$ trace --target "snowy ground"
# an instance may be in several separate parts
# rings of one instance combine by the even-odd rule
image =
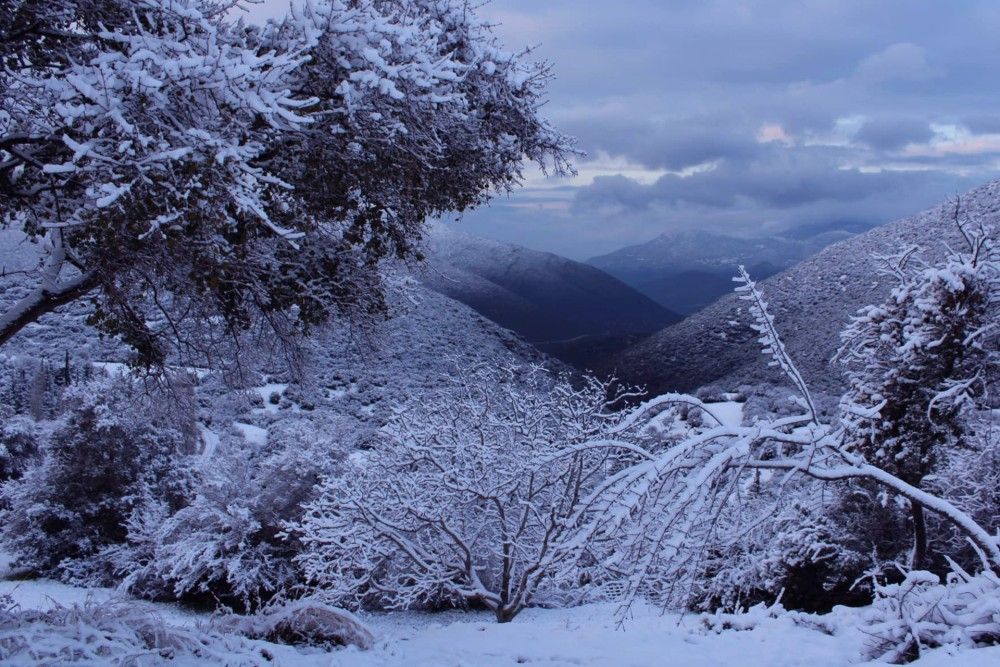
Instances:
[[[697,616],[662,615],[653,607],[639,606],[621,628],[617,623],[614,605],[594,604],[578,608],[561,610],[529,609],[509,624],[499,625],[488,614],[453,612],[437,614],[402,613],[366,615],[362,617],[377,637],[376,647],[368,652],[350,648],[327,653],[300,653],[288,647],[275,647],[273,664],[342,667],[496,667],[523,664],[550,667],[650,667],[668,665],[687,667],[836,667],[864,663],[858,656],[865,636],[852,626],[854,614],[847,609],[832,617],[835,625],[842,628],[834,636],[795,623],[789,618],[765,619],[754,630],[716,633],[705,629]],[[25,609],[108,600],[114,593],[106,589],[85,590],[52,582],[0,580],[0,594],[10,594]],[[951,654],[940,650],[913,664],[919,667],[995,667],[1000,664],[1000,647]],[[193,624],[202,617],[171,605],[156,605],[168,623]],[[0,557],[0,574],[7,569]]]
[[[833,636],[794,624],[790,619],[769,619],[752,631],[727,631],[717,634],[704,629],[697,616],[662,615],[657,609],[647,607],[634,610],[633,617],[620,628],[616,622],[614,605],[590,605],[568,610],[527,610],[510,624],[498,625],[488,615],[451,613],[433,616],[413,614],[380,615],[365,618],[380,639],[373,650],[366,652],[340,652],[327,664],[345,667],[495,667],[515,665],[649,667],[671,665],[682,667],[830,667],[865,663],[858,656],[864,635],[851,628]],[[983,667],[1000,665],[1000,648],[964,652],[954,657],[942,651],[913,664],[923,667]]]

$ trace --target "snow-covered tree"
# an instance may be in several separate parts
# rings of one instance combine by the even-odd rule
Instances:
[[[2,421],[0,425],[0,483],[12,479],[19,479],[35,462],[39,455],[39,443],[40,437],[38,426],[30,419],[23,416],[4,415],[0,414]]]
[[[208,599],[245,609],[256,608],[276,595],[291,595],[295,586],[302,582],[301,572],[292,559],[302,550],[299,541],[283,534],[284,523],[301,520],[304,504],[313,498],[315,485],[325,476],[336,473],[345,455],[338,420],[287,418],[272,428],[266,444],[257,450],[242,439],[225,439],[209,457],[200,457],[187,505],[174,512],[160,499],[152,498],[128,519],[127,545],[115,555],[114,566],[124,577],[124,587],[137,595],[183,600]]]
[[[851,389],[842,399],[842,415],[848,446],[878,467],[919,488],[950,450],[971,446],[962,420],[986,393],[987,385],[1000,360],[996,345],[1000,324],[1000,266],[989,230],[975,230],[959,221],[956,207],[956,220],[969,246],[960,252],[950,252],[943,262],[925,266],[914,259],[915,248],[888,263],[899,282],[884,303],[864,308],[844,332],[840,359],[850,366]],[[913,528],[912,566],[920,570],[929,564],[927,529],[923,506],[910,502]]]
[[[660,600],[676,603],[686,601],[716,537],[726,509],[741,500],[753,487],[759,472],[780,490],[799,475],[821,481],[842,482],[860,479],[941,516],[975,547],[986,569],[1000,574],[1000,541],[960,507],[868,462],[847,439],[843,427],[821,423],[808,388],[781,341],[763,295],[741,267],[739,290],[746,300],[764,351],[797,389],[798,414],[737,425],[726,422],[707,405],[690,396],[666,395],[645,402],[625,417],[623,424],[655,424],[665,409],[684,405],[705,413],[704,425],[693,429],[679,439],[655,439],[649,443],[633,441],[621,449],[623,460],[635,460],[610,473],[581,501],[570,521],[577,526],[576,536],[563,544],[579,553],[598,544],[612,545],[616,557],[605,559],[627,583],[626,601],[652,590]],[[579,444],[575,451],[607,450],[607,441]],[[756,516],[769,521],[774,512],[765,507]]]
[[[386,257],[412,255],[427,217],[472,207],[516,183],[525,158],[564,170],[569,142],[538,117],[547,68],[502,50],[485,22],[462,0],[319,0],[299,4],[287,18],[259,28],[233,20],[234,0],[22,0],[0,8],[0,207],[5,225],[21,230],[37,243],[42,258],[31,274],[37,288],[0,316],[0,345],[42,315],[87,294],[94,304],[90,323],[129,342],[144,365],[160,365],[172,354],[206,363],[232,357],[248,333],[265,342],[289,343],[337,311],[368,314],[384,309],[379,263]]]
[[[184,441],[178,431],[152,422],[143,406],[149,397],[136,391],[128,381],[103,378],[72,388],[66,399],[71,405],[44,446],[40,462],[1,488],[5,505],[0,523],[0,537],[21,565],[43,574],[73,580],[108,583],[111,573],[97,556],[104,550],[125,542],[128,518],[149,494],[177,507],[185,497],[183,469],[175,461]]]
[[[343,604],[379,604],[395,608],[456,604],[482,605],[494,612],[499,622],[509,621],[544,589],[558,587],[557,572],[570,571],[562,557],[573,553],[560,547],[572,528],[566,521],[604,475],[609,456],[598,447],[577,452],[576,445],[601,439],[615,444],[621,416],[616,404],[627,396],[594,379],[577,389],[540,368],[500,364],[457,370],[446,389],[411,402],[399,411],[371,450],[355,454],[343,476],[328,479],[294,531],[306,548],[299,560],[311,581]]]

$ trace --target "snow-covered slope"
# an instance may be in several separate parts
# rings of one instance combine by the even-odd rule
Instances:
[[[747,265],[759,277],[764,278],[790,267],[828,245],[851,236],[848,232],[828,231],[804,240],[778,237],[741,238],[702,231],[691,230],[665,233],[647,243],[626,247],[612,253],[592,258],[586,262],[612,275],[674,312],[687,316],[707,306],[728,291],[732,266],[739,264]]]
[[[376,422],[401,401],[438,386],[458,368],[467,368],[478,362],[541,363],[562,370],[562,365],[550,359],[515,334],[497,325],[461,303],[414,283],[390,295],[391,318],[373,327],[364,329],[353,328],[348,324],[330,327],[313,340],[308,353],[306,383],[296,388],[308,403],[321,409],[325,406],[337,412],[376,417]],[[282,381],[281,374],[271,379]]]
[[[573,363],[586,365],[609,349],[619,348],[680,318],[616,279],[593,267],[555,255],[460,233],[440,224],[433,227],[427,243],[427,263],[416,272],[421,281],[430,288],[468,305],[497,323],[520,334],[544,350]]]
[[[543,359],[539,352],[515,334],[495,324],[472,309],[404,277],[389,294],[389,318],[361,328],[345,322],[335,322],[313,340],[311,372],[320,370],[317,359],[336,360],[336,364],[355,364],[373,367],[381,365],[412,367],[414,377],[427,374],[430,366],[443,367],[445,359],[456,356],[460,362],[469,354],[484,356],[501,353],[533,361]],[[125,360],[128,351],[115,340],[101,340],[97,332],[85,323],[90,306],[82,299],[43,317],[13,338],[0,354],[25,354],[39,358],[48,357],[61,360],[65,350],[101,362],[119,362]],[[0,309],[27,292],[35,279],[22,274],[37,267],[38,249],[18,232],[0,229]]]
[[[457,368],[480,362],[543,363],[562,371],[566,368],[517,336],[466,306],[401,275],[388,294],[389,317],[363,326],[349,322],[334,322],[307,341],[300,379],[291,377],[279,359],[261,368],[260,385],[248,395],[259,395],[255,408],[213,374],[199,373],[201,410],[206,446],[231,430],[230,423],[249,442],[266,440],[268,428],[293,412],[325,413],[354,420],[359,439],[371,428],[378,428],[387,412],[399,402],[437,385]],[[117,370],[128,357],[130,351],[114,339],[101,338],[86,322],[89,305],[84,301],[67,305],[28,327],[0,349],[0,366],[8,363],[32,369],[46,359],[51,367],[61,368],[67,353],[73,364],[88,362]],[[36,249],[14,232],[0,232],[0,266],[7,266],[8,274],[0,280],[0,308],[28,290],[30,279],[15,272],[35,267]]]
[[[791,268],[760,283],[788,349],[812,385],[819,390],[836,391],[844,385],[841,371],[829,363],[839,344],[839,333],[857,309],[885,298],[893,281],[880,275],[878,255],[892,255],[914,244],[922,245],[930,257],[943,255],[945,243],[957,246],[961,241],[954,219],[955,201],[950,201],[911,217],[879,227],[835,244]],[[622,353],[609,364],[619,369],[627,379],[647,384],[652,391],[691,390],[713,382],[730,388],[742,383],[782,382],[759,354],[754,334],[747,325],[746,311],[734,294],[729,294],[695,315],[661,331]],[[994,181],[961,196],[961,216],[969,222],[1000,226],[1000,181]]]

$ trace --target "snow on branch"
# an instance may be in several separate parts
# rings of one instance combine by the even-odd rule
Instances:
[[[1000,542],[956,505],[868,462],[846,442],[844,428],[820,422],[807,386],[787,353],[760,291],[741,267],[738,290],[747,302],[764,350],[795,384],[806,413],[788,418],[762,419],[750,424],[708,423],[663,436],[661,430],[645,428],[672,406],[700,406],[696,398],[670,395],[654,399],[636,408],[619,422],[629,427],[629,446],[619,448],[619,464],[598,482],[570,516],[576,532],[559,547],[580,557],[601,552],[598,577],[627,581],[627,592],[621,600],[626,607],[639,592],[674,604],[684,601],[701,569],[705,554],[716,535],[723,510],[744,498],[759,471],[774,472],[826,481],[867,480],[940,516],[951,524],[983,554],[986,568],[1000,574]],[[615,444],[597,440],[576,445],[575,451],[604,450]]]
[[[817,420],[817,412],[807,385],[801,374],[788,354],[775,326],[774,318],[770,313],[763,294],[752,280],[742,264],[738,269],[738,276],[733,280],[740,284],[735,288],[741,299],[748,302],[750,314],[754,321],[750,325],[759,335],[758,341],[761,345],[763,353],[771,357],[769,365],[778,367],[791,380],[804,402],[813,421]]]
[[[354,606],[370,604],[400,608],[478,603],[493,611],[498,621],[507,622],[532,601],[572,580],[571,552],[559,548],[573,526],[567,521],[613,461],[609,447],[574,448],[580,443],[609,442],[622,414],[614,409],[615,395],[609,386],[591,379],[580,389],[538,367],[481,365],[469,370],[456,369],[448,390],[430,399],[415,400],[400,410],[372,449],[356,456],[346,476],[324,483],[301,523],[291,528],[307,547],[299,561],[312,582],[339,603]]]
[[[30,29],[0,44],[6,66],[0,76],[0,222],[36,239],[59,231],[74,260],[53,262],[57,272],[86,274],[86,285],[34,294],[0,322],[0,344],[40,316],[89,292],[94,296],[93,322],[134,347],[142,364],[160,369],[169,355],[201,356],[182,363],[205,366],[224,349],[230,358],[253,336],[288,346],[339,313],[359,317],[385,312],[385,260],[415,256],[429,218],[477,206],[519,184],[526,160],[569,172],[574,143],[540,117],[544,88],[551,77],[546,64],[504,51],[489,26],[468,3],[455,0],[404,2],[321,0],[291,4],[289,15],[260,27],[232,20],[223,9],[240,4],[230,0],[114,0],[98,22],[88,12],[91,3],[59,2],[51,15],[33,17],[51,27],[42,39]],[[53,2],[26,4],[26,17]]]

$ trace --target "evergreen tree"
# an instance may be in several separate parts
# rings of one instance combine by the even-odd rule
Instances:
[[[994,243],[983,229],[975,233],[960,224],[969,246],[964,252],[950,252],[940,264],[924,265],[915,258],[915,248],[889,263],[899,282],[884,303],[863,309],[844,332],[839,358],[850,367],[850,389],[842,400],[842,421],[849,445],[874,465],[919,488],[926,477],[934,471],[946,449],[965,445],[962,415],[985,394],[991,367],[996,365],[995,339],[998,320],[998,268]],[[911,503],[913,535],[912,567],[921,568],[929,564],[924,508],[916,502]]]

